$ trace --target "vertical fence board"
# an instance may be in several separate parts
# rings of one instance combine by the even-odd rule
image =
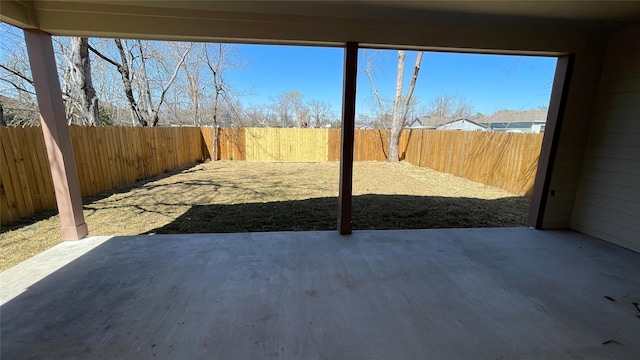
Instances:
[[[132,165],[132,171],[135,177],[136,181],[144,179],[144,161],[141,150],[141,146],[139,132],[140,129],[136,127],[132,127],[129,135],[130,137],[130,150]]]
[[[38,165],[38,173],[45,185],[45,196],[43,201],[43,205],[47,209],[51,209],[56,208],[57,205],[55,195],[49,162],[42,132],[38,127],[33,127],[34,138],[33,141],[33,149],[37,157]]]
[[[204,127],[202,128],[201,129],[201,134],[203,145],[203,151],[206,151],[206,157],[213,160],[213,149],[211,140],[213,136],[213,129],[210,127]]]
[[[328,161],[339,161],[340,157],[341,147],[341,130],[337,129],[328,129]]]
[[[16,130],[19,131],[23,129],[19,128],[10,128],[8,130],[8,136],[6,140],[5,151],[11,153],[15,168],[15,179],[14,188],[22,192],[24,201],[24,207],[27,214],[31,214],[34,213],[35,209],[33,198],[27,177],[24,161],[22,153],[24,152],[28,152],[28,147],[23,152],[16,136]]]
[[[120,148],[119,148],[122,167],[124,174],[125,183],[128,184],[135,182],[136,178],[133,170],[134,166],[133,153],[131,152],[132,144],[132,139],[131,132],[127,128],[123,127],[117,127],[117,132],[120,143]]]
[[[117,141],[113,137],[112,127],[99,127],[101,133],[105,143],[105,149],[107,156],[106,168],[109,170],[110,188],[114,188],[120,186],[120,172],[119,167],[116,161],[116,152],[115,148]]]
[[[16,216],[14,219],[15,213],[13,213],[11,208],[9,207],[7,198],[3,187],[1,183],[0,184],[0,214],[11,221],[19,219]]]
[[[23,142],[23,136],[22,128],[18,131],[14,128],[8,128],[9,134],[10,147],[12,152],[18,174],[18,178],[20,182],[18,189],[24,192],[25,206],[27,211],[30,212],[38,211],[39,207],[37,203],[38,194],[35,186],[35,182],[31,179],[33,175],[27,172],[29,167],[27,163],[29,151],[21,151],[23,148],[28,149]]]
[[[117,128],[109,126],[110,127],[105,127],[109,134],[110,143],[111,149],[114,168],[116,172],[115,177],[115,186],[118,187],[122,186],[126,184],[126,177],[125,173],[124,166],[121,155],[121,147],[120,140]]]
[[[40,211],[48,208],[46,205],[46,191],[45,178],[40,175],[40,169],[38,161],[38,155],[35,149],[37,145],[38,139],[36,129],[32,127],[24,128],[25,132],[20,132],[22,137],[20,142],[22,147],[23,145],[30,150],[25,152],[25,164],[27,168],[27,173],[31,176],[36,187],[37,195],[37,203],[38,207],[35,211]]]
[[[13,157],[9,155],[9,152],[5,150],[5,145],[7,145],[8,135],[6,128],[0,128],[0,179],[2,182],[2,193],[4,198],[6,199],[8,211],[0,213],[2,217],[3,221],[12,221],[24,216],[26,212],[24,208],[24,200],[21,193],[15,178],[13,174],[17,174],[17,170],[12,169],[11,165],[13,165]]]
[[[79,135],[82,136],[87,136],[87,149],[91,154],[91,169],[96,172],[95,183],[96,181],[96,192],[98,193],[107,189],[107,175],[103,166],[102,161],[104,154],[102,150],[102,141],[95,127],[88,127],[86,133]]]
[[[76,162],[80,159],[81,165],[78,165],[79,178],[81,185],[83,195],[88,194],[94,194],[99,192],[99,181],[100,173],[95,164],[95,154],[96,150],[92,143],[92,137],[87,133],[88,129],[83,129],[82,127],[72,126],[70,129],[71,136]]]
[[[74,159],[76,164],[78,176],[82,194],[89,192],[91,184],[90,181],[87,181],[88,176],[85,172],[88,168],[86,161],[86,155],[84,150],[80,148],[82,145],[82,139],[77,139],[77,132],[74,127],[70,127],[69,131],[70,133],[71,142],[74,154]]]

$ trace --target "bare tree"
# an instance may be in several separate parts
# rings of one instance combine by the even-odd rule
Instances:
[[[443,94],[432,100],[429,104],[429,114],[433,116],[448,117],[455,118],[470,117],[473,111],[473,107],[466,97],[458,93],[453,94]]]
[[[308,112],[302,103],[302,98],[305,96],[297,91],[293,90],[288,92],[283,92],[274,97],[271,98],[271,103],[270,107],[274,113],[276,113],[283,127],[289,127],[290,125],[294,125],[293,118],[295,115],[295,125],[298,127],[304,127],[308,126],[308,118],[307,116]]]
[[[152,52],[148,42],[140,40],[135,41],[136,46],[134,47],[138,53],[138,69],[132,68],[137,71],[136,81],[137,80],[139,91],[142,95],[139,102],[140,110],[144,113],[146,118],[154,127],[158,125],[160,108],[165,101],[167,92],[177,77],[180,69],[186,58],[191,50],[193,43],[188,43],[185,49],[181,51],[182,53],[170,76],[159,89],[160,95],[156,103],[152,97],[152,80],[147,69],[147,63],[151,60]],[[162,79],[159,78],[161,73],[170,74],[166,59],[156,58],[156,70],[160,69],[163,71],[153,71],[156,76],[155,83],[161,83]]]
[[[404,74],[404,51],[399,51],[398,60],[398,74],[402,73],[402,75],[397,76],[396,93],[396,97],[394,99],[394,110],[391,133],[391,139],[389,145],[388,161],[394,162],[399,161],[398,150],[400,134],[403,128],[406,123],[407,115],[417,80],[423,55],[422,51],[418,51],[414,67],[413,72],[409,87],[406,94],[403,99],[401,98],[402,86],[402,78]],[[402,100],[404,101],[401,107],[398,103]],[[400,87],[400,92],[398,92],[398,82]],[[399,113],[401,108],[403,112]]]
[[[175,80],[181,67],[187,56],[192,49],[193,43],[188,43],[187,47],[186,47],[173,71],[173,73],[162,89],[160,96],[157,102],[154,106],[151,100],[150,91],[149,94],[149,103],[152,107],[150,108],[151,114],[151,121],[153,126],[157,126],[159,119],[159,112],[162,105],[165,99],[166,94],[168,90],[171,86]],[[148,79],[145,71],[145,76],[148,85]],[[141,58],[145,58],[142,55]]]
[[[35,93],[33,87],[33,81],[27,76],[31,76],[15,68],[16,63],[0,64],[0,81],[8,88],[0,88],[1,92],[8,95],[15,94],[15,98],[0,96],[0,109],[2,120],[0,126],[13,125],[37,125],[39,122],[37,103],[35,101]]]
[[[74,50],[71,38],[67,37],[52,37],[55,47],[56,62],[58,69],[58,76],[61,89],[64,106],[68,124],[84,124],[83,115],[83,107],[80,98],[80,91],[75,79],[75,71]]]
[[[39,123],[39,119],[35,95],[34,84],[31,75],[24,39],[17,30],[9,25],[0,22],[0,32],[2,35],[2,41],[0,41],[0,51],[3,55],[0,59],[0,96],[0,102],[2,102],[2,115],[4,123],[11,125],[33,125]]]
[[[212,79],[213,91],[213,117],[214,137],[212,140],[214,145],[213,147],[215,151],[217,140],[217,130],[215,130],[218,125],[218,113],[220,105],[220,99],[226,89],[224,77],[224,71],[227,69],[223,67],[225,51],[222,44],[205,44],[203,50],[204,58],[203,58],[205,65],[210,71]]]
[[[391,111],[387,110],[384,99],[380,95],[374,82],[373,77],[374,66],[373,65],[373,55],[365,53],[366,64],[365,71],[371,85],[374,101],[377,106],[378,116],[383,128],[387,129],[387,122],[390,117],[390,133],[388,137],[388,161],[393,162],[399,161],[398,150],[400,135],[406,122],[409,109],[417,105],[413,99],[413,94],[417,80],[423,56],[423,51],[418,51],[412,75],[407,93],[403,96],[403,84],[406,53],[404,50],[398,50],[398,56],[396,78],[395,91]]]
[[[183,86],[191,104],[191,116],[194,126],[201,126],[202,104],[202,100],[204,90],[201,83],[202,72],[201,69],[202,62],[198,51],[200,48],[196,47],[185,60],[183,63],[183,68],[186,82],[186,86]]]
[[[18,69],[18,65],[15,61],[11,64],[0,64],[0,69],[2,69],[4,73],[0,78],[0,80],[6,83],[12,87],[18,93],[18,97],[22,98],[35,96],[34,88],[33,90],[34,83],[29,74],[25,71],[21,69]],[[7,60],[11,61],[12,60],[6,59]]]
[[[304,95],[294,90],[295,91],[290,91],[287,95],[292,104],[295,115],[297,127],[302,128],[307,128],[309,125],[309,111],[307,107],[302,100]]]
[[[227,72],[232,69],[237,69],[245,67],[245,61],[233,55],[234,49],[231,45],[217,44],[203,44],[201,51],[201,60],[204,64],[204,67],[209,70],[210,80],[213,89],[212,100],[212,124],[214,129],[212,141],[214,152],[213,159],[217,160],[216,148],[218,132],[217,128],[220,120],[221,111],[224,107],[226,120],[233,121],[241,124],[242,114],[241,104],[235,98],[235,92],[231,86],[227,82],[225,76]]]
[[[34,125],[39,123],[38,110],[35,95],[34,83],[32,79],[24,39],[16,34],[9,25],[1,25],[4,31],[1,51],[4,55],[0,63],[0,91],[7,96],[3,105],[4,121],[14,125]],[[80,99],[82,87],[76,84],[76,67],[74,63],[74,51],[70,38],[53,37],[56,45],[54,48],[58,66],[58,72],[66,114],[69,123],[86,123],[82,120],[85,114]]]
[[[329,103],[325,102],[315,99],[314,99],[309,102],[308,107],[310,116],[313,121],[313,127],[318,128],[330,122],[330,118],[331,112],[331,106]]]
[[[140,126],[148,126],[148,123],[141,113],[136,99],[133,92],[132,79],[131,70],[132,72],[131,59],[133,55],[131,47],[120,39],[113,39],[120,57],[120,63],[108,57],[89,45],[89,49],[102,59],[115,66],[120,74],[123,83],[125,96],[128,102],[133,117]]]
[[[257,127],[264,127],[276,125],[272,115],[267,112],[264,105],[249,105],[244,111],[244,117],[246,122],[248,126]]]
[[[364,71],[370,83],[372,92],[372,100],[375,105],[377,113],[378,122],[381,128],[386,129],[390,126],[391,113],[385,105],[388,101],[383,100],[375,84],[373,74],[376,69],[375,64],[375,57],[378,55],[378,51],[371,52],[364,49],[363,53],[365,60],[365,66]]]
[[[281,127],[288,127],[292,121],[291,116],[292,118],[292,105],[287,96],[287,93],[283,92],[274,97],[270,97],[271,103],[269,107],[278,117],[279,122]]]
[[[137,121],[132,116],[131,111],[123,89],[123,83],[120,74],[112,64],[99,58],[90,51],[91,61],[91,73],[93,85],[99,99],[99,123],[103,125],[128,125],[132,124],[137,125]],[[89,44],[103,53],[115,59],[118,57],[113,39],[96,39],[90,38]]]
[[[159,121],[159,115],[160,109],[165,100],[166,94],[168,90],[174,82],[183,63],[192,48],[192,44],[188,44],[179,59],[170,76],[159,89],[160,95],[155,103],[152,100],[151,80],[146,69],[149,58],[146,41],[137,40],[133,43],[119,39],[113,39],[121,62],[119,62],[107,56],[93,47],[89,46],[89,49],[102,59],[115,66],[120,74],[124,87],[124,91],[133,117],[139,125],[144,126],[157,126]],[[138,99],[134,93],[134,80],[136,80],[138,91]],[[163,82],[160,79],[156,79],[155,83]],[[161,71],[153,71],[157,75]]]

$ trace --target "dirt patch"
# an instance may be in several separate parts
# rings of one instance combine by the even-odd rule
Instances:
[[[164,233],[196,233],[272,231],[329,230],[336,229],[339,164],[335,162],[323,163],[260,163],[233,161],[222,161],[201,164],[122,188],[112,190],[84,200],[84,213],[91,235],[130,235]],[[519,226],[524,225],[529,205],[529,199],[514,196],[506,191],[406,163],[360,162],[354,165],[353,193],[354,197],[353,220],[354,229],[384,229]],[[47,212],[3,227],[0,242],[2,254],[0,269],[5,269],[54,245],[59,243],[59,217],[53,212]]]

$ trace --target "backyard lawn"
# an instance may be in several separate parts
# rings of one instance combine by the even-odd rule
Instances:
[[[234,161],[221,161],[200,164],[84,199],[84,213],[91,235],[125,235],[175,233],[199,233],[269,231],[331,230],[336,229],[339,164],[335,162],[317,163],[269,163]],[[406,163],[360,162],[354,164],[353,229],[390,229],[523,226],[529,206],[529,199],[515,196],[505,191],[425,168],[419,168]],[[3,227],[0,236],[1,252],[0,271],[10,267],[60,242],[59,237],[59,219],[54,210]]]

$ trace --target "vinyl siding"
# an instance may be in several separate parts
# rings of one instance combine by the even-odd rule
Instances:
[[[599,89],[594,117],[590,130],[570,224],[571,228],[636,251],[640,251],[640,26],[637,26],[614,34],[610,40]]]

